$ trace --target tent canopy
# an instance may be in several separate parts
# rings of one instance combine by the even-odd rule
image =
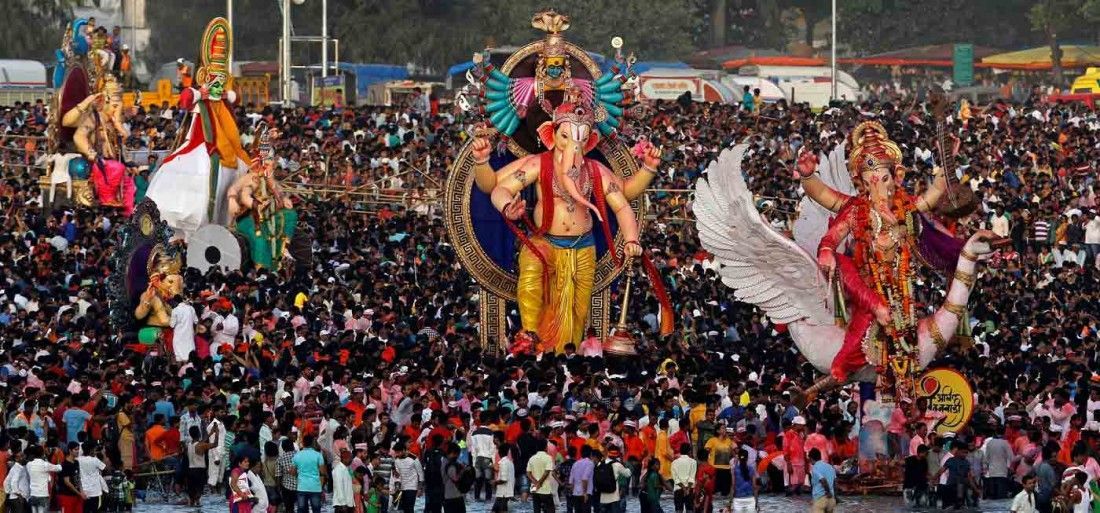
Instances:
[[[755,56],[744,58],[727,60],[723,64],[723,69],[736,69],[747,65],[770,66],[823,66],[828,64],[827,60],[822,58],[812,57],[778,56]]]
[[[357,94],[365,98],[372,84],[387,82],[393,80],[402,80],[408,78],[408,71],[405,66],[381,64],[362,64],[346,62],[337,62],[337,66],[346,73],[350,73],[356,75]]]
[[[779,51],[763,48],[752,48],[740,45],[730,45],[696,52],[687,58],[686,62],[693,67],[707,69],[721,69],[723,63],[730,60],[741,59],[752,57],[768,57],[781,55]]]
[[[1040,70],[1050,69],[1052,65],[1050,48],[1045,46],[1023,50],[998,54],[985,57],[981,61],[982,67],[989,67],[1001,69]],[[1060,62],[1064,68],[1084,68],[1090,66],[1100,65],[1100,46],[1072,45],[1061,45],[1063,56]]]
[[[954,44],[947,44],[929,45],[910,47],[866,56],[865,59],[886,59],[951,61],[954,56]],[[1002,49],[975,45],[973,49],[974,59],[980,59],[1000,53]]]

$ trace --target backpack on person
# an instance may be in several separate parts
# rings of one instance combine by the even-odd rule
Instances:
[[[455,484],[456,489],[461,493],[465,494],[472,490],[476,478],[476,474],[473,467],[469,465],[462,465],[456,462],[452,462],[451,465],[460,467]]]
[[[613,460],[601,463],[596,466],[593,475],[593,487],[596,492],[601,494],[614,493],[618,490],[618,485],[613,466],[616,461]]]

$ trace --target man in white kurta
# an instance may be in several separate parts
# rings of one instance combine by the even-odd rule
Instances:
[[[185,301],[181,301],[172,311],[170,325],[173,330],[172,343],[174,356],[177,362],[187,362],[190,355],[196,349],[195,340],[195,326],[198,322],[198,318],[193,307]]]
[[[213,327],[213,335],[211,349],[211,354],[216,354],[221,345],[228,345],[232,348],[235,340],[240,332],[240,323],[238,318],[230,311],[222,318],[220,322],[215,323]]]

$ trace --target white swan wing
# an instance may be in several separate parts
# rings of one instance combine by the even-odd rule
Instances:
[[[829,304],[829,288],[814,259],[794,242],[773,229],[756,209],[751,191],[747,187],[740,167],[747,145],[741,144],[723,152],[708,168],[705,177],[697,181],[693,208],[700,239],[704,248],[715,256],[723,282],[734,290],[737,299],[760,307],[774,323],[807,321],[811,324],[832,324],[833,316]]]
[[[804,196],[800,202],[799,215],[792,227],[794,238],[800,247],[812,255],[816,254],[818,244],[828,230],[829,221],[834,214],[816,202],[808,196]],[[828,155],[820,154],[818,164],[817,173],[822,182],[837,192],[851,196],[855,195],[856,191],[846,167],[845,144],[841,142]]]

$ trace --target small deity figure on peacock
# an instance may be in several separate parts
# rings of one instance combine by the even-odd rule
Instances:
[[[234,229],[248,241],[252,263],[259,267],[278,269],[288,245],[296,230],[298,217],[289,198],[283,193],[282,188],[273,175],[274,161],[273,139],[278,138],[278,130],[273,128],[261,128],[258,147],[248,172],[238,178],[227,190],[228,215]]]

